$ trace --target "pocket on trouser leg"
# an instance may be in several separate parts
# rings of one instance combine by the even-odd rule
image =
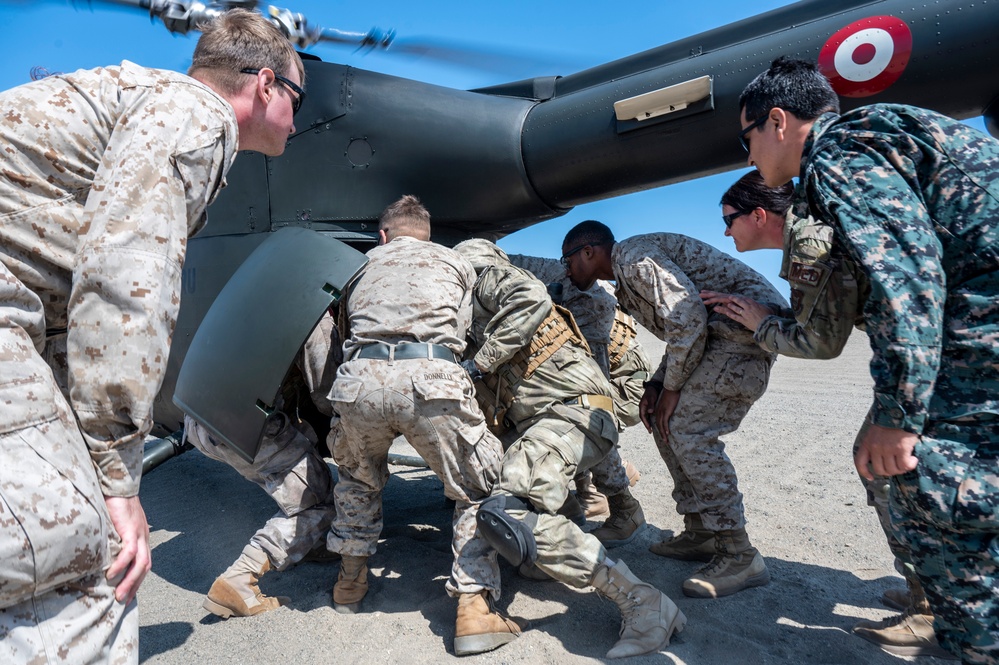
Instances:
[[[320,503],[326,502],[332,491],[331,475],[327,466],[317,454],[305,454],[286,472],[267,477],[268,491],[285,515],[295,515]]]
[[[568,493],[568,485],[575,470],[575,465],[570,466],[560,454],[543,443],[527,438],[522,438],[509,449],[504,458],[498,485],[503,491],[529,500],[538,510],[553,514],[563,505]]]
[[[918,519],[939,525],[946,529],[962,529],[994,531],[999,523],[999,486],[997,482],[995,453],[987,450],[989,444],[971,445],[923,435],[913,451],[919,462],[917,470],[895,477],[894,485],[895,497],[903,509]],[[937,424],[935,428],[937,435],[944,426]]]
[[[461,450],[461,471],[466,488],[477,491],[479,496],[468,496],[471,501],[479,500],[489,495],[498,481],[503,459],[503,451],[501,443],[486,427],[484,422],[478,427],[460,428],[457,439]]]
[[[0,447],[4,452],[4,461],[0,468],[0,608],[101,570],[108,560],[108,529],[101,497],[92,468],[63,468],[65,460],[56,456],[56,451],[85,448],[83,442],[69,440],[80,433],[67,429],[60,419],[0,436]],[[89,457],[83,456],[84,463],[89,463]]]

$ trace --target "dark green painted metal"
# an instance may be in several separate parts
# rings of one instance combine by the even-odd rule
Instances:
[[[209,309],[191,343],[178,376],[173,400],[181,409],[203,424],[211,433],[250,462],[255,457],[265,419],[275,403],[279,388],[303,343],[326,310],[368,260],[363,254],[332,238],[305,229],[285,228],[270,235],[240,266]]]

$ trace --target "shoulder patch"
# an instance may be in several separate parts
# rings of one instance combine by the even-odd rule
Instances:
[[[816,286],[820,283],[823,270],[823,268],[815,265],[810,265],[794,261],[791,265],[788,280],[810,286]]]
[[[804,294],[800,289],[792,288],[790,292],[790,298],[792,311],[796,314],[800,314],[802,306]]]

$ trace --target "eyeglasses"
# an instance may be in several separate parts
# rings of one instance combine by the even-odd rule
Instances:
[[[723,222],[725,223],[726,227],[730,229],[735,219],[743,215],[753,212],[752,208],[751,210],[746,210],[736,211],[732,213],[722,216]]]
[[[568,258],[577,253],[586,247],[591,246],[590,243],[585,243],[587,244],[580,245],[574,248],[562,255],[560,262],[563,267],[567,269],[569,268],[569,263]]]
[[[739,137],[740,143],[747,153],[750,152],[750,145],[747,137],[749,132],[763,125],[767,120],[769,116],[769,112],[760,117],[740,132]]]
[[[278,75],[274,73],[275,79],[282,83],[291,90],[296,93],[297,97],[293,98],[292,103],[293,115],[297,114],[300,109],[306,95],[306,93],[302,88],[285,77]],[[239,71],[245,74],[258,75],[261,69],[254,68],[245,68]]]

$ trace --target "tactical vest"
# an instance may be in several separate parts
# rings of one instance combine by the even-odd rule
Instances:
[[[631,342],[637,335],[637,323],[633,317],[619,308],[616,308],[613,322],[609,337],[608,352],[608,362],[611,369],[619,365],[630,347]]]
[[[518,351],[512,358],[476,384],[476,394],[490,430],[498,436],[510,428],[510,424],[506,422],[505,416],[513,402],[515,390],[523,380],[530,379],[538,368],[570,340],[580,347],[589,355],[591,352],[570,311],[558,305],[554,305],[529,342]]]

